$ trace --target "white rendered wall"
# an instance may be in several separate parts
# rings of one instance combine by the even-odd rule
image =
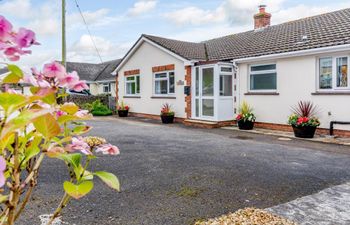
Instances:
[[[317,76],[318,72],[317,65],[318,56],[307,56],[303,57],[298,57],[266,62],[268,63],[276,63],[277,69],[277,91],[280,95],[245,95],[248,91],[249,80],[248,73],[249,64],[239,64],[238,81],[238,94],[239,103],[245,100],[254,107],[258,122],[262,122],[282,124],[286,124],[291,111],[291,107],[296,105],[301,100],[309,100],[313,102],[319,107],[320,111],[318,115],[320,119],[322,128],[329,128],[329,122],[333,120],[344,121],[350,121],[350,95],[311,95],[317,91]],[[350,126],[335,126],[338,129],[350,130]],[[250,64],[264,64],[265,62],[256,62]]]
[[[119,83],[118,90],[118,94],[119,100],[125,100],[123,101],[131,107],[130,112],[159,115],[161,107],[164,103],[168,103],[172,105],[175,112],[175,116],[181,118],[186,118],[185,109],[185,104],[184,85],[178,83],[179,80],[185,82],[185,67],[184,62],[172,56],[152,45],[146,42],[144,42],[134,54],[121,69],[118,73],[118,79]],[[154,85],[153,82],[153,76],[152,67],[168,65],[170,64],[175,64],[175,95],[176,99],[158,99],[152,98]],[[140,70],[140,98],[124,98],[125,92],[124,71],[135,70]]]

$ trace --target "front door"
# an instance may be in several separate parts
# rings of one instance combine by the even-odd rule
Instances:
[[[215,112],[214,108],[215,104],[214,89],[214,67],[212,66],[210,67],[195,67],[194,86],[194,113],[193,117],[198,119],[209,120],[213,120]]]

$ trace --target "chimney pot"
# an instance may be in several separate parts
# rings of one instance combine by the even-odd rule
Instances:
[[[266,5],[259,5],[259,13],[255,14],[254,17],[254,29],[259,29],[264,28],[270,26],[271,20],[271,14],[266,12]]]

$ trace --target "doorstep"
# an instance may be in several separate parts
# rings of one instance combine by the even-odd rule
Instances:
[[[184,125],[189,126],[200,128],[205,128],[209,129],[218,128],[220,127],[220,124],[217,122],[209,121],[199,120],[187,119],[183,121]]]
[[[343,145],[346,146],[350,146],[350,138],[345,138],[333,136],[325,135],[317,135],[316,133],[314,138],[310,139],[299,138],[295,137],[293,132],[288,132],[284,131],[274,130],[259,128],[255,128],[252,130],[241,130],[236,126],[231,126],[227,127],[222,127],[221,129],[238,131],[250,133],[261,134],[280,137],[282,139],[280,140],[296,139],[315,142],[333,144]]]

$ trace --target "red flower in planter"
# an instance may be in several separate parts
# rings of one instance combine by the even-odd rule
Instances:
[[[305,117],[299,117],[297,121],[298,126],[299,125],[303,123],[307,123],[309,120],[309,118]]]
[[[124,106],[125,110],[129,110],[129,106],[125,106],[125,108]]]
[[[244,117],[240,114],[239,113],[236,117],[237,122],[238,121],[242,119]]]

